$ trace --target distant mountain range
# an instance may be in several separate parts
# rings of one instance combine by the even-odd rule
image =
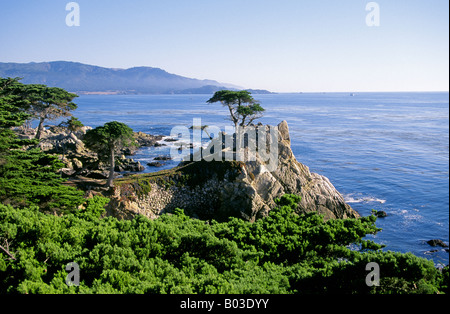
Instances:
[[[169,73],[159,68],[145,67],[136,67],[128,69],[115,69],[64,61],[29,63],[0,63],[0,77],[22,77],[21,82],[27,84],[43,84],[54,87],[59,87],[78,94],[210,94],[222,89],[241,90],[238,86],[222,83],[212,80],[202,80],[185,77]],[[264,90],[249,90],[254,94],[265,94],[271,92]]]

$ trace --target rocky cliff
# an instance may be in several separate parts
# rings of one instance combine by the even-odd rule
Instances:
[[[324,215],[326,219],[359,217],[358,213],[346,204],[342,196],[326,177],[310,172],[308,167],[297,161],[291,149],[288,123],[284,121],[276,127],[278,150],[276,167],[272,169],[263,161],[258,151],[252,161],[212,161],[208,162],[204,160],[181,163],[179,167],[173,169],[150,174],[140,174],[116,180],[108,210],[109,214],[122,218],[130,218],[138,213],[154,219],[164,213],[172,211],[176,208],[182,208],[190,216],[206,219],[226,220],[230,215],[252,221],[267,214],[275,205],[274,200],[287,193],[301,195],[302,200],[297,210],[299,213],[314,211]],[[223,150],[228,149],[224,146],[226,134],[220,139],[214,139],[206,150],[209,152],[214,145],[221,144]]]

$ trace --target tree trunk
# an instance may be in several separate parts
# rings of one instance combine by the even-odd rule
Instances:
[[[240,126],[243,127],[245,126],[245,121],[247,116],[243,116],[242,119]]]
[[[237,131],[238,123],[239,122],[238,118],[236,118],[233,112],[233,107],[230,105],[228,105],[228,106],[230,113],[231,119],[235,126],[235,132]]]
[[[35,138],[36,139],[40,140],[42,135],[43,125],[43,124],[45,120],[45,118],[41,117],[40,116],[40,120],[39,124]]]
[[[115,159],[114,146],[110,146],[110,170],[108,179],[107,183],[107,187],[113,187],[113,182],[115,171]]]

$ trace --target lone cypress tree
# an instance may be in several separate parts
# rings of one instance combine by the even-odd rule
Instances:
[[[237,131],[238,126],[244,127],[249,125],[255,120],[261,117],[265,110],[251,95],[250,91],[238,91],[222,90],[215,93],[213,97],[206,102],[209,103],[213,103],[220,102],[224,106],[228,107],[230,114],[230,118],[234,125]]]
[[[97,153],[100,159],[109,159],[110,169],[107,184],[108,188],[113,186],[115,163],[115,156],[118,151],[123,148],[137,145],[133,136],[134,134],[132,129],[125,124],[115,121],[109,122],[104,125],[88,131],[84,138],[84,142],[87,147]]]

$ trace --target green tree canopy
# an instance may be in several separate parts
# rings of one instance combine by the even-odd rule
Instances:
[[[43,127],[45,120],[53,120],[60,117],[71,116],[71,111],[75,110],[78,106],[72,101],[78,96],[63,89],[55,87],[50,87],[40,84],[23,84],[19,82],[20,78],[8,78],[0,80],[0,95],[13,97],[15,99],[16,107],[21,109],[25,112],[29,114],[31,118],[39,120],[39,124],[35,139],[40,139],[42,134]]]
[[[30,114],[26,113],[25,110],[29,105],[29,101],[23,97],[25,86],[24,84],[20,83],[18,78],[0,78],[0,99],[2,111],[0,113],[0,127],[3,128],[13,127],[22,125],[23,121],[24,121],[30,118]]]
[[[34,118],[39,119],[39,123],[38,130],[35,137],[40,140],[43,128],[43,124],[45,120],[53,120],[62,117],[71,115],[71,111],[76,109],[77,105],[71,101],[78,96],[68,92],[60,88],[52,87],[48,87],[44,85],[32,84],[27,89],[28,96],[31,102],[29,109]]]
[[[224,106],[228,107],[230,114],[230,118],[234,125],[237,131],[238,126],[244,127],[249,125],[255,120],[261,117],[265,110],[251,95],[250,91],[238,91],[222,90],[215,93],[214,96],[206,102],[210,104],[220,102]]]
[[[88,131],[84,138],[84,142],[87,147],[97,153],[100,159],[108,158],[110,166],[110,171],[107,184],[110,188],[113,184],[115,164],[115,154],[123,148],[137,145],[134,138],[133,130],[125,124],[115,121],[109,122],[104,125]]]
[[[61,123],[60,126],[66,127],[70,132],[75,132],[79,130],[84,127],[84,124],[77,118],[73,116],[71,116],[68,120]]]
[[[2,155],[7,154],[11,148],[19,148],[23,143],[17,140],[14,133],[10,128],[21,126],[25,120],[29,119],[30,115],[24,112],[24,108],[29,104],[18,93],[23,84],[19,83],[17,79],[7,78],[0,78],[0,164],[2,164]]]

